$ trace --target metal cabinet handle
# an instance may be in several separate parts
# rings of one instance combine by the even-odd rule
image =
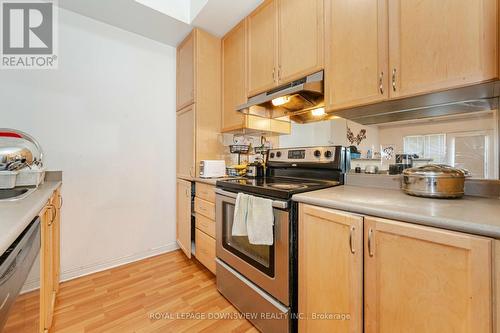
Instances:
[[[396,90],[396,68],[394,68],[392,72],[392,86],[394,93]]]
[[[383,80],[384,72],[381,72],[379,78],[379,90],[381,95],[385,94],[384,93],[383,84]]]
[[[276,77],[275,72],[276,74],[275,68],[273,68],[272,75],[273,82],[276,82]]]
[[[62,208],[63,204],[63,198],[60,194],[59,196],[59,209]]]
[[[353,226],[351,226],[350,230],[349,241],[350,249],[352,254],[355,254],[355,250],[353,242],[354,235],[355,231],[355,227]]]
[[[278,68],[278,82],[282,81],[281,80],[281,64]]]
[[[51,204],[50,207],[50,208],[52,211],[51,220],[48,224],[48,226],[51,226],[55,220],[57,215],[57,208],[56,206]]]
[[[374,253],[372,247],[373,229],[370,228],[368,232],[368,248],[369,256],[372,257],[374,256]]]

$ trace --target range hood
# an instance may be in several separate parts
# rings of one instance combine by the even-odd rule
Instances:
[[[406,98],[402,99],[392,100],[380,103],[331,112],[337,116],[348,119],[363,125],[370,125],[393,122],[462,114],[473,112],[493,110],[498,110],[498,98],[500,95],[500,81],[496,80],[470,86],[452,89],[444,91]]]
[[[274,119],[278,118],[295,121],[300,123],[307,122],[312,110],[324,107],[324,86],[323,81],[324,73],[321,71],[284,85],[264,93],[249,98],[247,103],[237,107],[236,110],[245,114]],[[322,120],[322,115],[314,119],[315,121]]]
[[[372,125],[393,122],[437,117],[498,109],[500,92],[500,80],[494,80],[469,86],[416,96],[386,101],[374,104],[322,113],[316,113],[312,111],[324,107],[324,88],[323,79],[325,74],[321,71],[310,75],[304,78],[279,87],[265,93],[249,98],[248,102],[237,107],[237,111],[261,117],[292,121],[298,123],[306,123],[332,119],[338,117],[345,118],[364,125]]]

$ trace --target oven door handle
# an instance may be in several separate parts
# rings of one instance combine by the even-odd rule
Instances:
[[[237,198],[237,193],[235,193],[223,190],[219,188],[216,188],[215,191],[217,194],[221,195],[235,199]],[[274,200],[272,201],[272,205],[274,208],[283,209],[287,209],[288,207],[288,202],[284,201]]]

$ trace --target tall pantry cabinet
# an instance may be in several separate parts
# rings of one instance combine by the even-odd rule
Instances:
[[[177,232],[177,242],[187,256],[191,257],[191,216],[192,184],[193,178],[199,176],[199,165],[201,160],[222,159],[223,149],[220,136],[221,122],[221,40],[200,29],[194,29],[179,45],[177,49],[177,86],[176,127],[177,205],[177,216],[176,220]]]

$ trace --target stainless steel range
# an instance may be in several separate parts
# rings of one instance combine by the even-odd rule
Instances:
[[[250,179],[225,180],[217,182],[216,217],[217,243],[216,247],[217,263],[217,289],[242,312],[261,332],[296,332],[296,320],[292,319],[297,307],[297,205],[290,200],[294,194],[336,186],[343,184],[345,172],[349,167],[349,156],[347,150],[340,146],[276,149],[268,152],[266,175],[264,178]],[[231,236],[236,199],[239,192],[272,199],[274,218],[274,245],[252,245],[246,236]]]

